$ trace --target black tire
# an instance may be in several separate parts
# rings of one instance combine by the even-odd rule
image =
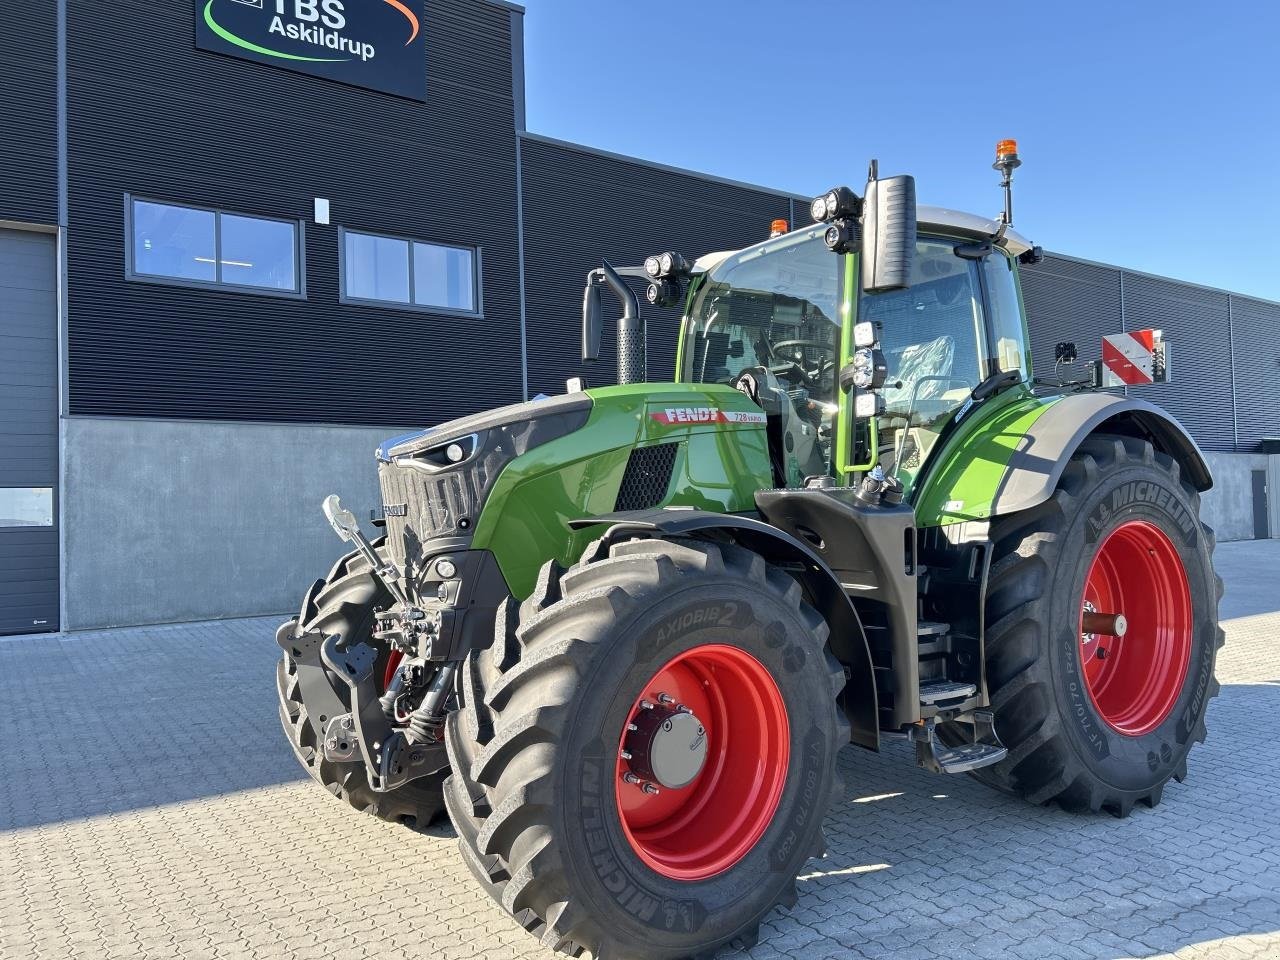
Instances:
[[[744,548],[693,541],[631,540],[606,549],[597,541],[567,573],[548,563],[531,598],[500,613],[494,645],[469,657],[459,693],[460,709],[449,717],[448,742],[453,773],[444,792],[465,860],[489,894],[547,947],[577,955],[587,949],[598,959],[707,956],[728,942],[755,943],[760,920],[775,906],[795,903],[795,877],[808,858],[824,853],[820,823],[833,797],[843,792],[835,766],[837,751],[849,741],[849,727],[835,700],[845,682],[843,670],[826,649],[827,625],[805,602],[797,582]],[[712,642],[744,649],[766,669],[783,697],[790,730],[788,765],[777,811],[750,852],[723,872],[703,880],[676,881],[646,866],[625,839],[613,794],[618,739],[632,704],[654,672],[681,652]],[[735,606],[732,630],[682,616],[711,603]]]
[[[1189,750],[1206,737],[1205,712],[1219,686],[1213,676],[1215,658],[1224,636],[1218,625],[1217,606],[1223,588],[1212,567],[1213,532],[1199,520],[1198,492],[1181,477],[1178,464],[1146,442],[1128,437],[1096,435],[1087,439],[1069,462],[1053,498],[1032,510],[993,521],[991,535],[995,546],[986,607],[986,651],[988,682],[997,731],[1010,753],[1000,764],[974,772],[977,779],[1036,803],[1054,802],[1072,811],[1108,811],[1123,818],[1139,802],[1155,807],[1169,778],[1185,779]],[[1155,526],[1168,537],[1181,559],[1191,599],[1190,659],[1171,709],[1153,730],[1122,733],[1106,720],[1085,683],[1080,621],[1086,578],[1094,558],[1112,530],[1135,519]]]
[[[277,665],[277,685],[280,721],[296,757],[314,781],[355,808],[384,820],[425,828],[444,814],[443,783],[449,770],[411,781],[395,791],[376,793],[369,786],[363,762],[336,763],[324,759],[319,750],[320,730],[312,723],[298,683],[297,666],[286,652]],[[298,620],[302,631],[319,630],[327,635],[340,634],[371,643],[375,606],[388,607],[393,601],[383,585],[372,573],[368,562],[357,551],[338,559],[327,578],[315,582],[305,597]],[[334,679],[330,684],[344,702],[349,702],[348,687]],[[376,669],[381,676],[391,651],[382,648]],[[382,539],[373,544],[382,550]]]

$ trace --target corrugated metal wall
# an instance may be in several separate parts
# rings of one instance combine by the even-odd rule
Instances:
[[[1131,393],[1161,406],[1182,422],[1205,450],[1254,452],[1263,437],[1280,437],[1280,304],[1252,299],[1205,287],[1049,254],[1041,264],[1021,270],[1037,376],[1052,376],[1055,343],[1074,339],[1082,359],[1097,359],[1104,334],[1150,328],[1162,329],[1171,346],[1173,379],[1170,383],[1130,389]]]
[[[14,8],[0,11],[0,101],[3,105],[3,132],[0,136],[0,219],[49,225],[57,223],[57,47],[56,4],[51,0],[35,3],[5,4]]]
[[[432,0],[426,4],[428,101],[424,104],[195,49],[191,2],[71,0],[69,28],[70,202],[69,384],[71,413],[341,423],[431,423],[521,396],[510,10],[476,0]],[[316,196],[332,200],[332,225],[306,224],[306,301],[125,281],[123,199],[126,192],[166,201],[209,205],[247,213],[310,221]],[[484,320],[338,303],[338,227],[482,246]]]
[[[603,340],[606,350],[593,370],[580,364],[580,319],[583,287],[587,273],[605,259],[617,265],[639,265],[646,256],[674,248],[691,259],[710,251],[744,246],[767,238],[771,220],[791,216],[787,197],[701,178],[526,135],[523,142],[526,278],[530,392],[563,392],[565,378],[584,374],[591,384],[615,383],[614,331],[608,326]],[[644,309],[649,327],[648,369],[650,380],[670,380],[673,375],[679,311]],[[617,316],[616,303],[607,299],[606,318]]]

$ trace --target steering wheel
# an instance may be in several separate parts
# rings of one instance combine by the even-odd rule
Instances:
[[[809,388],[816,392],[821,390],[820,380],[830,369],[834,370],[838,357],[837,347],[831,341],[806,339],[790,339],[771,344],[770,350],[776,356],[789,349],[798,351],[800,356],[790,358],[784,363],[771,366],[770,370],[776,373],[787,370],[794,370],[799,374]],[[808,350],[816,350],[826,355],[818,358],[816,364],[812,369],[802,366],[801,361],[809,362]]]

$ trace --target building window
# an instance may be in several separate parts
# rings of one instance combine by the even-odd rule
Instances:
[[[305,292],[301,277],[301,225],[296,221],[279,220],[129,198],[127,205],[130,259],[129,276],[134,279],[225,287],[300,296]]]
[[[480,314],[479,252],[476,248],[431,243],[343,230],[343,299],[413,306],[440,312]]]

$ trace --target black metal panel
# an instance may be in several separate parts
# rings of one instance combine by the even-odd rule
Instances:
[[[69,392],[71,413],[379,424],[430,424],[521,397],[510,12],[481,0],[430,0],[424,21],[428,101],[424,104],[195,49],[193,5],[145,0],[69,0],[70,90]],[[331,200],[332,224],[306,223],[306,301],[124,281],[123,201],[124,193],[309,222],[317,196]],[[339,303],[339,227],[482,247],[484,319]]]
[[[605,259],[617,265],[639,265],[645,256],[673,248],[691,259],[714,250],[738,248],[768,238],[771,220],[790,216],[788,198],[568,146],[526,136],[522,148],[530,392],[562,393],[566,378],[582,375],[594,386],[615,382],[614,326],[607,322],[600,362],[593,365],[581,365],[579,330],[582,293],[587,273]],[[661,382],[673,378],[679,310],[650,308],[642,299],[642,313],[648,321],[648,379]],[[606,319],[619,315],[616,302],[606,298]]]
[[[1231,299],[1237,418],[1240,451],[1257,452],[1264,438],[1280,438],[1280,304],[1231,295]],[[1184,351],[1183,365],[1191,361],[1194,354]]]
[[[53,235],[0,230],[0,492],[5,488],[46,489],[53,491],[54,525],[11,525],[15,517],[0,515],[0,635],[58,630],[59,566],[56,500],[58,469],[56,261]]]
[[[57,5],[52,1],[0,4],[0,99],[3,103],[3,133],[0,137],[0,219],[43,224],[57,223]]]

